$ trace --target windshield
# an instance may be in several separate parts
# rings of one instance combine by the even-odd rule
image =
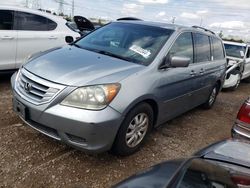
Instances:
[[[124,23],[119,23],[115,22],[107,25],[91,33],[74,44],[81,48],[93,51],[125,60],[135,63],[146,65],[150,64],[153,60],[164,44],[168,39],[173,32],[173,30],[157,27],[142,25],[138,24]]]
[[[247,47],[235,45],[229,44],[224,44],[227,56],[235,57],[238,58],[242,58],[240,59],[244,58],[241,56],[241,50],[243,54],[245,54],[246,48]]]

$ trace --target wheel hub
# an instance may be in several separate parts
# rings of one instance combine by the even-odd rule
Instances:
[[[147,132],[149,120],[148,115],[144,113],[139,113],[141,114],[138,114],[133,118],[128,127],[126,134],[126,143],[128,147],[134,147],[138,145],[142,141],[145,136]]]

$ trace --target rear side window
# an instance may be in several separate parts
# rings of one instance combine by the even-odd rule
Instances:
[[[211,56],[210,41],[208,36],[206,35],[195,33],[194,32],[194,36],[195,52],[195,62],[197,63],[209,61],[211,60]]]
[[[167,56],[168,60],[170,60],[170,58],[174,56],[187,57],[191,59],[191,64],[193,61],[193,44],[192,35],[189,31],[188,33],[184,33],[179,36],[173,45],[169,52]]]
[[[219,60],[224,59],[225,55],[224,53],[223,46],[222,42],[218,39],[214,37],[210,38],[212,39],[212,46],[213,56],[213,60]]]
[[[45,17],[29,13],[22,12],[18,12],[16,15],[16,28],[14,28],[18,30],[35,31],[47,31],[54,30],[57,26],[57,24],[51,20]]]
[[[0,10],[0,30],[12,30],[13,28],[13,11],[5,10]]]

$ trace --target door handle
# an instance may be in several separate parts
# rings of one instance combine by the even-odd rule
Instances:
[[[49,39],[57,39],[57,37],[55,36],[50,36]]]
[[[193,70],[191,70],[190,74],[192,77],[196,75],[196,72]]]
[[[2,36],[4,37],[0,37],[4,40],[10,40],[14,39],[14,37],[8,36]]]

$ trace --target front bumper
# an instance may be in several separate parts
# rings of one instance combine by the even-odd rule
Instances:
[[[231,134],[232,132],[232,137],[238,139],[242,139],[250,141],[250,128],[248,128],[244,126],[239,123],[236,122],[232,128]]]
[[[59,104],[55,102],[60,95],[65,96],[64,90],[50,102],[46,104],[38,105],[32,104],[22,98],[18,94],[14,89],[15,79],[15,75],[13,75],[11,81],[13,93],[13,105],[16,106],[18,102],[25,107],[26,113],[25,120],[22,116],[21,118],[26,124],[38,131],[50,137],[63,142],[78,149],[82,150],[89,153],[98,153],[106,151],[111,148],[116,136],[118,130],[123,119],[121,114],[109,106],[102,110],[98,111],[94,111],[75,108],[64,106]]]

